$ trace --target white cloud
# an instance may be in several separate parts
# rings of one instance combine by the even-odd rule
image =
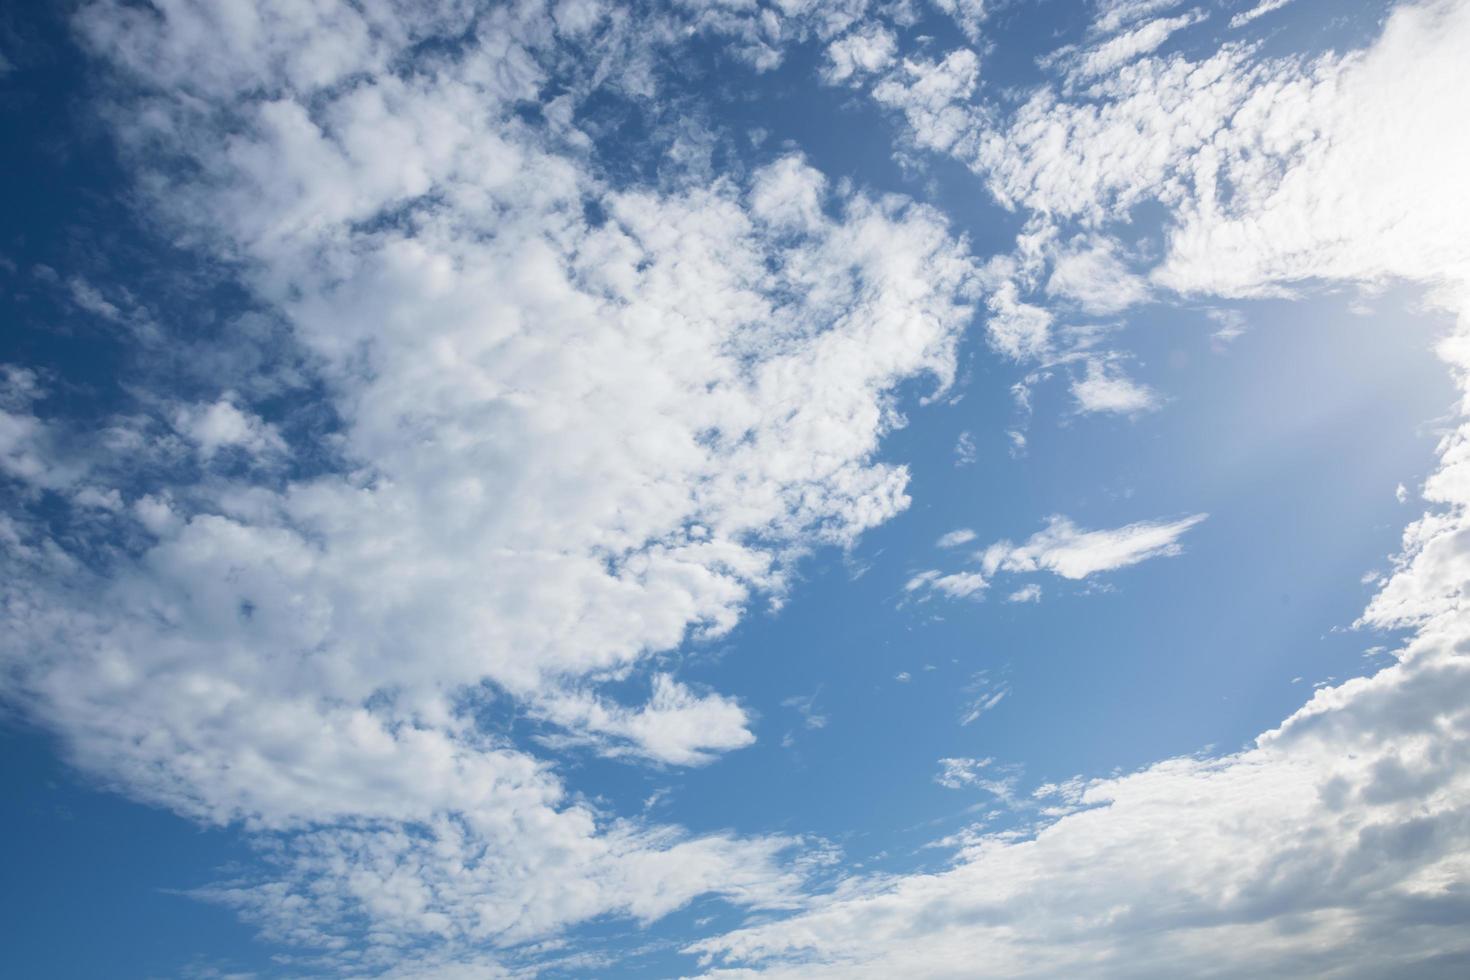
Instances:
[[[1183,551],[1178,539],[1187,531],[1204,520],[1207,515],[1198,514],[1171,522],[1139,522],[1114,529],[1090,531],[1080,529],[1067,518],[1056,515],[1049,519],[1046,527],[1018,546],[1004,540],[992,545],[981,554],[982,568],[988,576],[1000,571],[1023,573],[1047,571],[1068,579],[1077,580],[1102,572],[1128,567],[1152,558],[1177,556]]]
[[[986,323],[990,343],[999,351],[1016,360],[1038,358],[1045,354],[1048,348],[1053,315],[1043,307],[1021,301],[1017,284],[1008,281],[1002,284],[986,298],[990,313]]]
[[[1152,19],[1133,29],[1082,49],[1067,51],[1063,57],[1049,60],[1064,66],[1070,81],[1080,83],[1114,71],[1131,61],[1158,48],[1176,32],[1205,20],[1208,15],[1200,8],[1175,17]]]
[[[1096,33],[1111,33],[1142,19],[1180,6],[1184,0],[1096,0],[1097,13],[1090,29]]]
[[[880,104],[902,112],[918,146],[944,152],[966,153],[974,137],[976,121],[969,101],[978,81],[980,64],[978,55],[968,49],[957,49],[938,62],[907,59],[873,88],[872,95]]]
[[[989,758],[943,758],[939,760],[941,772],[935,777],[935,781],[946,788],[957,789],[977,783],[981,777],[981,773],[994,761]]]
[[[1084,376],[1073,380],[1071,389],[1080,410],[1086,412],[1104,412],[1131,415],[1156,409],[1160,403],[1160,398],[1154,390],[1122,374],[1107,358],[1087,358]]]
[[[973,435],[966,430],[959,435],[952,453],[955,467],[962,467],[972,465],[977,461],[977,449]]]
[[[1145,281],[1130,272],[1118,256],[1115,244],[1107,237],[1076,241],[1073,247],[1060,253],[1054,260],[1051,275],[1046,285],[1046,293],[1073,301],[1085,312],[1093,314],[1113,314],[1148,300],[1149,290]]]
[[[817,692],[807,696],[792,696],[781,701],[783,706],[796,710],[802,718],[804,727],[809,730],[817,730],[827,727],[828,717],[817,710]]]
[[[1265,15],[1280,9],[1288,4],[1292,0],[1262,0],[1249,9],[1233,15],[1229,23],[1230,28],[1237,29]]]
[[[941,548],[951,548],[966,544],[976,539],[976,532],[968,528],[959,528],[943,535],[936,541],[936,545]]]
[[[115,512],[79,496],[88,520],[115,521],[106,577],[93,574],[42,522],[6,518],[3,600],[16,612],[0,645],[9,695],[65,739],[76,763],[132,795],[205,822],[246,824],[269,871],[207,891],[280,938],[353,956],[346,969],[385,970],[428,941],[442,958],[524,941],[603,914],[655,918],[705,892],[765,908],[790,902],[801,877],[780,864],[787,837],[739,839],[619,820],[578,799],[547,765],[476,726],[477,706],[504,697],[597,751],[686,765],[751,742],[747,716],[735,701],[657,672],[649,704],[635,709],[608,700],[598,683],[633,678],[656,652],[729,630],[757,594],[780,595],[791,563],[816,546],[846,543],[907,507],[906,470],[875,458],[883,436],[902,421],[889,400],[901,382],[924,376],[947,385],[973,297],[971,259],[932,209],[840,191],[795,156],[736,180],[608,190],[586,158],[567,105],[535,125],[517,115],[518,101],[535,97],[567,37],[587,34],[593,10],[495,7],[470,25],[467,11],[279,3],[239,12],[180,2],[152,12],[100,1],[77,14],[89,48],[121,74],[116,131],[155,217],[196,247],[243,270],[252,300],[290,326],[284,340],[330,396],[338,428],[322,438],[264,422],[235,377],[168,419],[201,452],[301,453],[333,464],[284,483],[275,472],[224,475],[121,494]],[[6,469],[49,485],[75,485],[76,451],[28,407],[0,435]],[[422,41],[444,36],[457,42],[410,73],[391,66]],[[606,85],[640,85],[636,52],[611,60]],[[636,32],[608,8],[606,30],[631,44]],[[846,28],[829,19],[810,29],[831,37]],[[757,31],[742,56],[761,61]]]
[[[578,734],[604,754],[613,756],[634,755],[674,765],[702,765],[713,761],[716,753],[742,748],[754,742],[746,712],[734,701],[714,693],[699,697],[667,674],[655,674],[651,699],[643,708],[631,710],[584,692],[570,693],[558,692],[533,706],[534,712]]]
[[[981,693],[965,708],[960,720],[960,726],[967,726],[978,720],[982,715],[998,706],[1010,694],[1010,686],[1003,684],[993,688],[983,683],[978,686]]]
[[[692,948],[735,967],[728,975],[867,977],[1055,976],[1324,975],[1350,977],[1459,975],[1466,965],[1464,882],[1470,877],[1470,663],[1469,594],[1470,435],[1463,426],[1441,444],[1442,463],[1424,489],[1435,510],[1410,526],[1396,570],[1365,613],[1361,625],[1417,631],[1393,665],[1369,677],[1321,686],[1299,711],[1236,754],[1171,758],[1126,775],[1090,780],[1074,800],[1085,809],[1042,821],[1020,837],[975,832],[946,871],[856,882],[789,920],[756,924]],[[1470,270],[1462,228],[1469,196],[1458,176],[1467,75],[1457,69],[1470,27],[1470,4],[1401,4],[1371,49],[1317,60],[1250,63],[1250,51],[1232,47],[1198,64],[1172,58],[1124,72],[1111,105],[1050,109],[1021,140],[1037,147],[1077,124],[1040,162],[996,156],[1016,181],[1002,194],[1099,218],[1159,193],[1181,223],[1157,282],[1190,291],[1256,296],[1313,277],[1373,282],[1399,277],[1421,284],[1462,319],[1440,352],[1458,371],[1470,362]],[[1157,157],[1135,159],[1115,125],[1132,116],[1135,141]]]
[[[1013,603],[1031,603],[1040,601],[1042,594],[1041,585],[1030,583],[1016,590],[1008,596],[1007,601]]]
[[[209,459],[222,449],[237,448],[258,456],[285,452],[286,446],[277,429],[252,413],[242,410],[235,405],[233,393],[228,393],[210,405],[181,406],[174,414],[174,426],[193,443],[203,458]]]
[[[884,70],[895,61],[896,41],[893,32],[875,23],[870,23],[827,45],[827,63],[821,71],[821,78],[829,84],[848,83]]]
[[[1219,325],[1211,334],[1212,348],[1219,353],[1246,332],[1246,321],[1244,315],[1235,310],[1223,309],[1212,309],[1207,311],[1207,316]]]
[[[1084,809],[1042,823],[1021,837],[976,832],[949,870],[854,883],[793,918],[750,926],[694,946],[694,952],[760,967],[744,974],[770,977],[1003,976],[1181,976],[1223,970],[1251,975],[1450,975],[1470,954],[1460,928],[1469,838],[1466,699],[1470,668],[1450,647],[1458,633],[1421,637],[1403,663],[1368,678],[1321,690],[1291,719],[1244,751],[1214,759],[1184,757],[1162,761],[1136,773],[1090,781],[1079,795]]]
[[[953,19],[972,44],[979,42],[982,34],[981,27],[987,16],[986,0],[933,0],[934,5]]]
[[[911,594],[922,594],[926,599],[929,593],[938,592],[949,598],[967,598],[980,595],[989,585],[984,576],[973,572],[958,572],[946,574],[936,570],[926,570],[913,576],[905,583],[904,591]]]

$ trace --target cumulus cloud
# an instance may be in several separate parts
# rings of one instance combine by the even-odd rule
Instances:
[[[479,726],[479,711],[502,698],[521,706],[557,737],[616,756],[695,766],[752,741],[748,715],[734,700],[657,671],[645,706],[621,705],[598,685],[639,676],[653,654],[728,631],[758,595],[780,595],[793,561],[817,546],[846,544],[908,506],[905,468],[876,459],[882,437],[901,422],[890,396],[906,380],[946,386],[974,295],[968,251],[931,208],[837,189],[796,155],[775,160],[744,178],[608,188],[575,132],[573,105],[548,106],[542,122],[521,117],[557,65],[588,65],[567,90],[640,90],[648,46],[678,35],[654,24],[642,48],[622,13],[568,5],[490,9],[261,4],[232,16],[214,3],[178,3],[153,11],[100,0],[77,13],[77,30],[116,79],[114,128],[152,214],[191,246],[240,270],[251,301],[289,327],[285,340],[330,400],[331,427],[274,425],[234,377],[146,429],[130,472],[96,468],[26,397],[7,407],[0,451],[7,473],[47,489],[108,475],[75,504],[106,533],[66,536],[22,506],[6,514],[4,601],[13,614],[1,649],[9,697],[64,738],[74,761],[126,792],[200,821],[248,826],[266,870],[201,893],[239,909],[274,938],[353,956],[340,969],[385,970],[432,942],[439,958],[518,943],[603,914],[653,919],[705,892],[757,907],[790,903],[801,879],[780,858],[792,838],[701,835],[619,819],[578,798],[545,762]],[[190,448],[205,460],[240,451],[312,461],[300,474],[221,467],[201,477],[173,464]],[[753,65],[766,35],[733,22],[700,21],[695,29],[735,37]],[[828,13],[802,28],[830,38],[851,25]],[[397,70],[405,56],[456,39],[413,71]],[[599,57],[568,46],[592,37]]]
[[[896,40],[893,32],[876,23],[869,23],[827,46],[827,64],[820,75],[828,84],[844,83],[857,78],[883,71],[895,60]]]
[[[1079,409],[1084,412],[1102,412],[1126,415],[1132,415],[1156,409],[1160,403],[1160,397],[1153,389],[1130,378],[1121,372],[1110,359],[1098,357],[1086,358],[1085,373],[1072,381],[1071,390]]]
[[[952,52],[939,61],[904,59],[900,65],[873,87],[872,95],[881,104],[902,113],[910,128],[914,141],[923,148],[939,151],[965,153],[974,138],[977,123],[969,101],[978,82],[980,66],[979,57],[971,50],[962,48]]]
[[[258,456],[284,452],[286,447],[277,429],[252,413],[242,410],[235,405],[233,392],[227,394],[211,404],[180,407],[174,414],[174,426],[191,441],[203,458],[210,459],[222,449],[237,448]]]

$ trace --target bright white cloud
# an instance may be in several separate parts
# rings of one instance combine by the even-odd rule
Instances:
[[[1160,403],[1160,396],[1152,389],[1126,376],[1109,359],[1095,357],[1086,359],[1085,375],[1073,380],[1071,390],[1081,411],[1131,415],[1156,409]]]
[[[749,718],[737,702],[714,693],[700,697],[666,674],[655,674],[650,702],[634,711],[587,693],[555,693],[533,707],[534,711],[577,735],[561,739],[550,737],[553,744],[563,745],[585,740],[603,754],[612,756],[633,755],[675,765],[701,765],[712,761],[717,753],[745,747],[756,740],[748,728]]]
[[[827,64],[822,71],[822,79],[830,84],[843,83],[853,79],[883,71],[895,60],[896,40],[893,32],[875,23],[870,23],[831,43],[827,48]]]
[[[973,298],[971,259],[934,210],[833,188],[795,155],[741,179],[609,191],[579,148],[571,106],[551,106],[541,129],[516,115],[575,36],[630,46],[638,34],[618,11],[574,5],[498,7],[471,22],[468,11],[280,3],[230,13],[216,4],[175,3],[154,11],[99,1],[76,21],[92,51],[121,74],[117,132],[157,217],[206,251],[239,263],[255,302],[289,325],[288,343],[330,394],[339,429],[301,445],[264,421],[226,370],[217,393],[168,416],[184,440],[158,441],[134,471],[168,451],[301,453],[340,464],[285,483],[274,473],[211,477],[139,493],[135,482],[100,483],[77,505],[117,523],[104,576],[66,553],[45,524],[6,521],[4,599],[15,613],[0,650],[12,696],[65,738],[77,763],[134,795],[203,821],[249,825],[272,872],[206,891],[286,941],[359,951],[361,970],[387,968],[427,941],[445,958],[523,941],[602,914],[655,918],[705,892],[759,907],[790,903],[800,877],[780,864],[789,837],[739,839],[621,821],[574,797],[549,767],[477,727],[475,708],[490,698],[513,698],[558,736],[616,755],[695,765],[752,741],[748,715],[735,701],[656,673],[646,706],[622,706],[596,687],[644,668],[648,655],[729,630],[756,595],[780,593],[790,564],[812,547],[846,543],[907,507],[905,469],[875,460],[880,441],[899,421],[889,395],[916,376],[947,385]],[[85,451],[25,404],[5,416],[0,453],[7,470],[51,487],[127,465],[124,443]],[[673,35],[653,36],[610,62],[602,84],[638,91],[647,46]],[[444,35],[457,43],[410,74],[389,68],[411,47]],[[699,30],[735,32],[753,64],[765,35],[709,20]],[[195,180],[154,168],[160,153],[191,162]],[[847,29],[829,11],[809,28],[824,38]]]
[[[1090,531],[1080,529],[1067,518],[1059,516],[1050,517],[1047,527],[1017,546],[1005,540],[992,545],[981,554],[982,567],[988,576],[1000,570],[1021,573],[1047,571],[1068,579],[1079,580],[1098,573],[1131,566],[1152,558],[1177,556],[1183,552],[1178,538],[1207,517],[1204,513],[1169,522],[1139,522],[1114,529]]]
[[[978,81],[980,65],[979,56],[969,49],[957,49],[939,62],[907,59],[873,88],[872,95],[879,103],[903,113],[916,143],[923,148],[946,152],[965,153],[974,137],[976,124],[974,108],[968,103]]]

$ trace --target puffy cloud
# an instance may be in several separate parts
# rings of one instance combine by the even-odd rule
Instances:
[[[896,40],[893,32],[875,23],[869,23],[827,46],[827,64],[820,75],[828,84],[844,83],[863,76],[883,71],[895,60]]]
[[[233,393],[227,393],[212,404],[180,407],[174,414],[174,426],[191,441],[204,458],[209,459],[222,449],[237,448],[258,456],[284,452],[286,447],[277,429],[250,412],[242,410],[235,405]]]
[[[1129,415],[1152,410],[1158,407],[1161,398],[1151,388],[1133,380],[1120,372],[1111,359],[1099,357],[1088,357],[1085,362],[1086,366],[1084,375],[1073,380],[1071,390],[1082,412],[1104,412]]]
[[[898,199],[839,192],[796,156],[711,185],[608,188],[560,109],[538,124],[518,114],[578,36],[618,44],[618,14],[570,6],[497,8],[474,20],[456,4],[398,12],[337,3],[235,7],[177,0],[150,11],[99,1],[77,13],[78,31],[121,79],[114,122],[145,200],[182,241],[237,268],[256,305],[290,326],[285,341],[329,401],[332,426],[267,425],[240,380],[223,371],[213,394],[174,410],[168,421],[205,458],[236,449],[311,461],[298,470],[186,472],[158,424],[132,426],[133,468],[95,467],[19,394],[0,430],[6,472],[46,488],[77,485],[76,468],[110,477],[76,505],[104,529],[66,537],[19,505],[4,523],[7,695],[64,738],[74,761],[126,792],[202,821],[246,823],[268,867],[259,877],[207,890],[279,938],[333,951],[341,969],[384,969],[431,946],[446,962],[609,913],[651,919],[709,891],[750,906],[789,903],[800,877],[778,858],[791,839],[706,836],[616,819],[579,800],[547,765],[478,724],[495,699],[513,699],[564,739],[667,764],[701,764],[754,738],[735,701],[656,672],[646,706],[618,705],[597,687],[642,669],[653,654],[729,630],[757,594],[779,594],[792,563],[815,546],[846,544],[907,506],[905,469],[875,459],[882,437],[901,422],[890,398],[910,378],[948,385],[973,298],[973,263],[936,211]],[[457,44],[403,72],[399,60],[443,35]],[[574,92],[596,83],[598,59],[575,59]],[[641,53],[630,52],[607,84],[632,85]]]
[[[975,109],[968,103],[979,79],[980,58],[970,49],[957,49],[940,61],[903,59],[902,64],[872,88],[872,95],[879,103],[902,113],[910,128],[914,141],[923,148],[960,154],[967,152],[976,132]]]

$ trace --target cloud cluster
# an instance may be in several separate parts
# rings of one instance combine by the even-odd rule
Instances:
[[[1424,498],[1437,508],[1409,527],[1397,565],[1359,625],[1414,630],[1393,664],[1374,675],[1319,689],[1303,707],[1238,753],[1167,759],[1133,773],[1070,784],[1059,805],[1021,836],[973,831],[947,871],[851,882],[801,916],[746,928],[694,945],[715,976],[1152,976],[1209,975],[1456,976],[1466,971],[1470,834],[1470,531],[1470,424],[1446,437]],[[1176,57],[1139,62],[1100,83],[1088,101],[1060,102],[1053,90],[1039,91],[1006,128],[986,138],[982,169],[1000,201],[1104,225],[1146,199],[1169,207],[1169,248],[1150,278],[1165,289],[1233,296],[1279,293],[1316,278],[1374,285],[1401,278],[1427,288],[1430,302],[1459,316],[1439,352],[1463,382],[1470,363],[1470,252],[1461,233],[1470,199],[1456,173],[1466,157],[1459,117],[1470,79],[1458,65],[1470,34],[1470,4],[1431,2],[1399,6],[1369,49],[1310,62],[1258,60],[1249,46],[1229,45],[1198,62]],[[1085,536],[1056,523],[1023,546],[999,548],[993,561],[1084,575],[1095,563],[1069,546]],[[1122,557],[1174,546],[1164,526],[1113,538],[1098,552]],[[1117,28],[1135,11],[1150,14],[1173,4],[1123,0],[1104,11]]]
[[[1182,553],[1181,536],[1208,517],[1203,513],[1172,521],[1143,521],[1112,529],[1084,531],[1063,515],[1049,517],[1046,527],[1018,545],[1003,539],[973,554],[978,570],[946,573],[931,569],[913,575],[905,584],[905,593],[926,597],[936,592],[955,599],[980,595],[999,572],[1025,574],[1046,572],[1075,581],[1161,557],[1173,557]],[[975,533],[969,529],[958,529],[939,538],[937,547],[952,548],[974,541]],[[1009,595],[1009,602],[1039,601],[1040,586],[1032,583]]]
[[[41,492],[79,487],[86,471],[112,509],[13,507],[4,522],[7,698],[62,735],[75,762],[121,789],[199,820],[251,826],[271,873],[201,893],[239,908],[276,938],[330,951],[344,969],[383,969],[430,942],[441,956],[519,942],[609,912],[651,920],[705,892],[761,907],[789,903],[800,879],[777,857],[793,840],[704,835],[622,821],[572,794],[551,768],[480,721],[502,699],[544,727],[543,744],[693,766],[754,740],[744,707],[656,670],[646,704],[623,706],[598,690],[688,640],[727,632],[757,595],[780,593],[791,564],[813,547],[846,544],[907,506],[905,469],[874,460],[882,437],[899,423],[892,392],[916,376],[947,385],[972,298],[972,261],[934,210],[832,187],[797,156],[778,159],[742,180],[627,187],[607,180],[577,123],[575,99],[597,85],[640,99],[651,39],[638,49],[620,11],[584,4],[386,8],[345,3],[228,5],[180,0],[148,10],[102,0],[78,11],[76,29],[112,75],[113,124],[144,201],[180,241],[235,270],[256,305],[287,324],[294,357],[329,400],[333,425],[302,428],[267,420],[229,369],[200,402],[140,405],[142,455],[65,438],[66,420],[46,418],[40,380],[13,371],[0,439],[6,473]],[[572,102],[540,99],[554,79]]]

